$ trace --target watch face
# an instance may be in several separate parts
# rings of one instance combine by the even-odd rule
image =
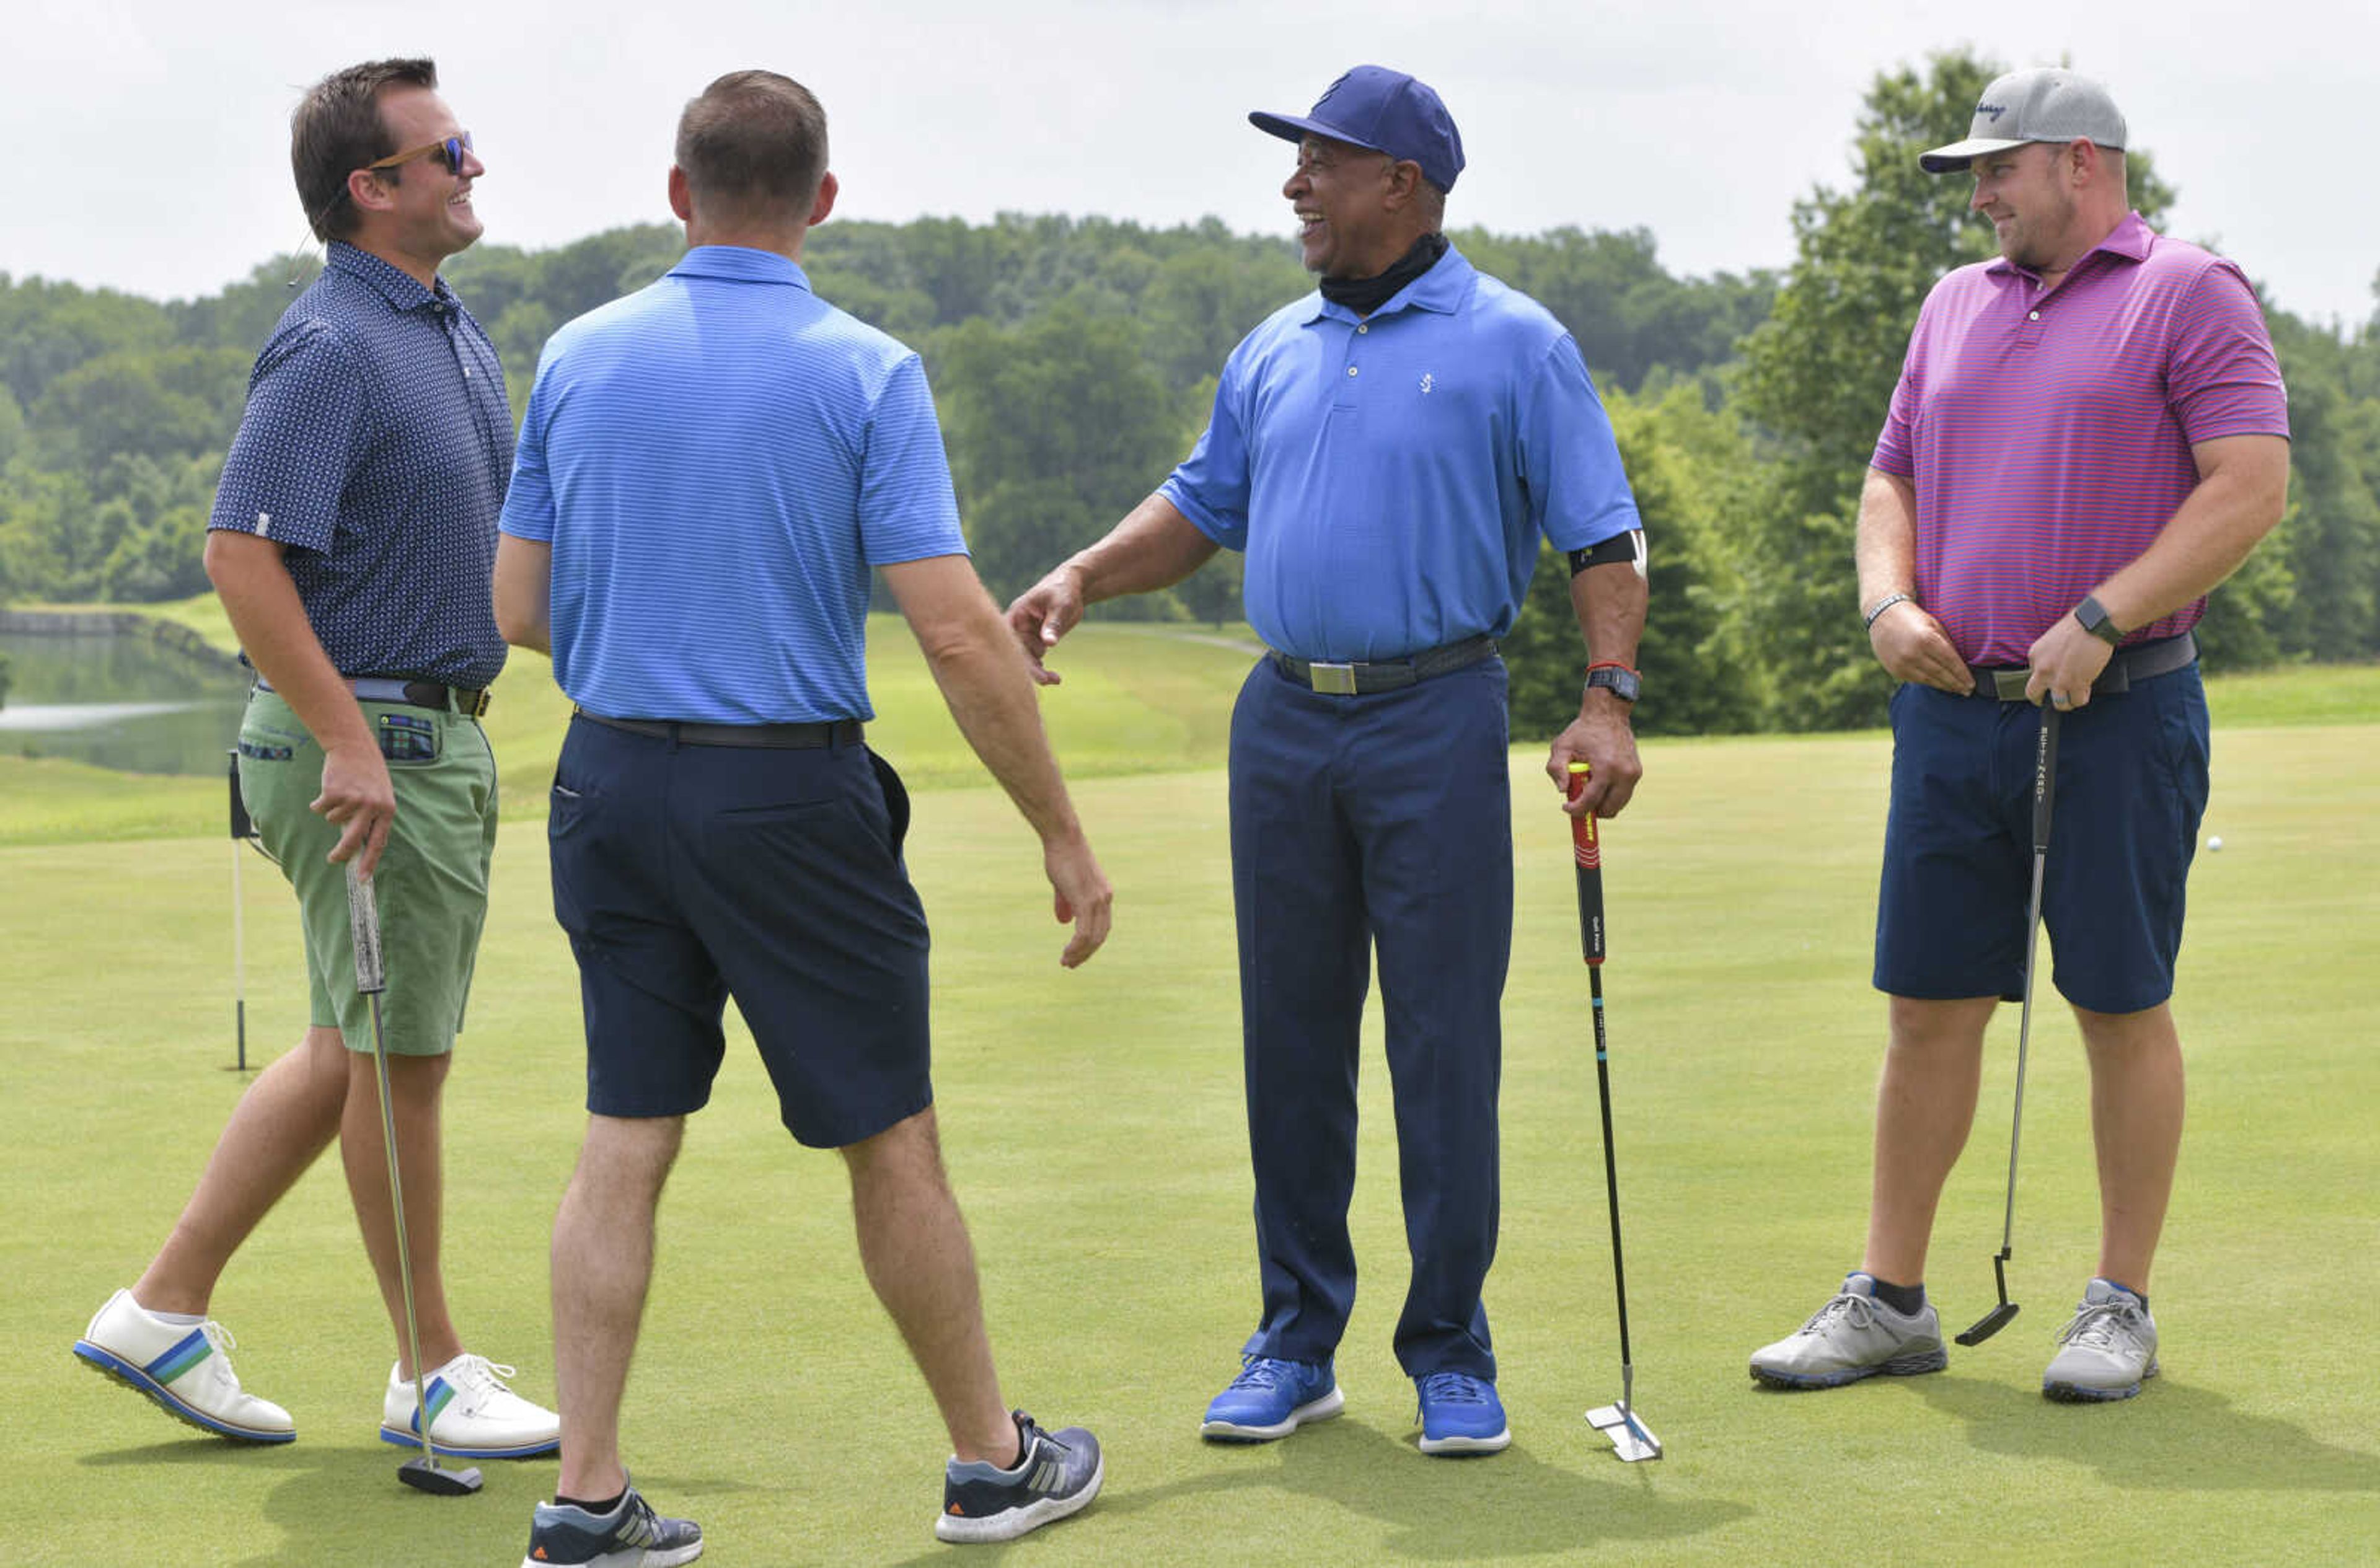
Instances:
[[[1586,683],[1589,687],[1601,687],[1609,689],[1621,699],[1633,703],[1637,699],[1641,686],[1640,676],[1635,673],[1614,668],[1600,668],[1590,673]]]

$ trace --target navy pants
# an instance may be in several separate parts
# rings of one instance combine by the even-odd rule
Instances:
[[[1399,690],[1363,696],[1318,695],[1264,660],[1245,681],[1233,712],[1230,757],[1231,825],[1262,1318],[1248,1354],[1316,1362],[1334,1354],[1352,1306],[1357,1274],[1346,1221],[1354,1176],[1360,1020],[1377,946],[1412,1274],[1393,1343],[1408,1376],[1451,1370],[1492,1379],[1496,1369],[1480,1292],[1495,1251],[1499,1217],[1498,1095],[1500,1068],[1500,1003],[1510,954],[1512,896],[1506,671],[1495,658]]]

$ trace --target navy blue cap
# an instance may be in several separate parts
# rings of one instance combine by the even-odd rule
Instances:
[[[1426,178],[1441,192],[1450,191],[1465,163],[1460,135],[1444,105],[1431,87],[1408,75],[1369,64],[1351,69],[1332,83],[1305,116],[1253,112],[1247,116],[1252,124],[1268,134],[1294,142],[1315,134],[1418,164]]]

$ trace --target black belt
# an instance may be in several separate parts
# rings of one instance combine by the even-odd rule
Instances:
[[[597,715],[581,708],[575,710],[575,716],[607,727],[684,745],[782,749],[808,749],[860,744],[864,737],[864,725],[854,718],[827,722],[744,724],[619,718]]]
[[[353,694],[360,700],[400,703],[454,711],[476,718],[487,712],[491,698],[487,688],[455,688],[440,683],[394,676],[357,676],[345,678]],[[275,689],[259,675],[256,688],[270,693]]]
[[[1268,656],[1289,676],[1319,694],[1365,695],[1400,688],[1482,662],[1499,652],[1494,638],[1482,635],[1392,661],[1342,662],[1309,661],[1274,650]]]
[[[2123,694],[2136,681],[2146,680],[2181,668],[2197,659],[2198,650],[2193,633],[2187,633],[2117,650],[2089,690],[2094,699]],[[2025,688],[2031,675],[2030,666],[1969,666],[1976,683],[1973,695],[2005,702],[2026,701]]]

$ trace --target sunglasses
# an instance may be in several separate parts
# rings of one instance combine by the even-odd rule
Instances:
[[[365,165],[366,169],[374,171],[393,169],[416,160],[427,157],[436,159],[450,174],[459,176],[463,164],[473,149],[471,134],[467,131],[458,136],[448,138],[394,154]]]

